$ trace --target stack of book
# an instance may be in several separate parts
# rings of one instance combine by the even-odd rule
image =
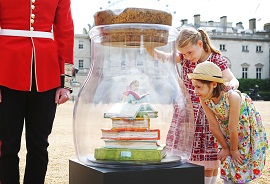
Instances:
[[[101,129],[102,134],[101,139],[104,139],[105,146],[101,147],[95,149],[94,157],[98,160],[130,161],[159,161],[166,156],[166,152],[165,145],[159,145],[158,141],[160,138],[160,129],[150,129],[150,119],[158,117],[158,113],[150,104],[144,103],[140,104],[122,103],[116,103],[108,112],[104,113],[104,118],[111,118],[112,122],[112,129]]]

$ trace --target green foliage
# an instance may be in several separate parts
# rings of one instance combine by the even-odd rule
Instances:
[[[269,101],[270,99],[270,79],[238,79],[239,81],[239,87],[238,89],[242,92],[249,93],[250,91],[250,89],[254,89],[256,84],[257,86],[258,84],[258,92],[263,98],[265,100]]]
[[[264,101],[270,101],[270,92],[268,91],[269,92],[265,92],[261,91],[263,92],[259,91],[260,96],[262,96]]]

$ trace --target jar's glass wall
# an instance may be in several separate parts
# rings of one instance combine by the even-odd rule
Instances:
[[[114,24],[116,25],[97,26],[90,31],[92,60],[91,69],[79,93],[74,109],[74,139],[76,152],[79,160],[88,165],[96,164],[96,160],[93,156],[96,149],[105,145],[105,141],[102,137],[102,130],[107,129],[112,129],[112,118],[105,118],[105,113],[109,111],[115,104],[128,103],[135,104],[146,103],[151,105],[157,113],[156,117],[150,118],[149,129],[158,129],[160,132],[160,138],[157,143],[162,145],[167,143],[167,155],[176,155],[181,157],[182,161],[186,160],[190,155],[192,147],[194,130],[193,121],[193,111],[189,96],[178,74],[179,74],[175,61],[177,31],[170,26],[150,24]],[[147,96],[140,98],[144,93]],[[131,95],[131,91],[136,92]],[[111,162],[104,163],[110,165]]]

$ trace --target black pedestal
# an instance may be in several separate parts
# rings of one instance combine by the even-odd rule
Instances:
[[[69,184],[204,184],[204,167],[188,163],[184,163],[179,166],[174,167],[151,169],[145,169],[119,168],[121,169],[93,167],[87,166],[77,160],[69,160]]]

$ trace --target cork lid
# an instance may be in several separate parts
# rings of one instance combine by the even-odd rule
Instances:
[[[172,15],[169,13],[164,11],[152,9],[136,8],[124,8],[126,9],[121,9],[109,10],[99,11],[95,13],[94,18],[95,22],[95,26],[102,25],[116,24],[129,23],[140,23],[155,24],[159,24],[171,26],[172,24]]]

